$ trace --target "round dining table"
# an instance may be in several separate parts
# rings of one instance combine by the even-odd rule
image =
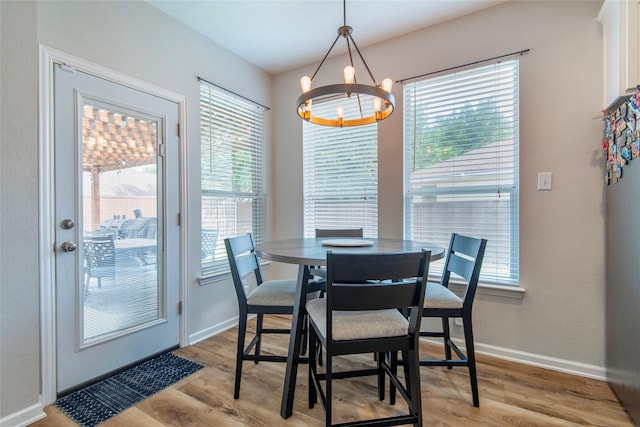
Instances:
[[[286,240],[270,241],[257,244],[255,249],[257,256],[267,260],[298,265],[297,290],[292,319],[284,385],[281,406],[281,414],[282,418],[288,418],[292,415],[298,366],[301,359],[302,334],[304,317],[304,306],[307,292],[315,290],[311,282],[310,266],[326,266],[326,257],[328,250],[337,253],[349,253],[370,254],[408,252],[431,251],[431,262],[445,257],[445,249],[429,243],[410,240],[374,238],[299,238]]]

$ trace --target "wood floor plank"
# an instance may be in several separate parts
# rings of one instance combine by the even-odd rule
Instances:
[[[589,426],[632,427],[633,423],[607,383],[596,380],[479,355],[478,367],[481,408],[473,408],[467,369],[463,368],[421,367],[421,381],[424,425],[449,427],[480,426],[505,426],[548,427]],[[285,367],[282,363],[244,363],[240,400],[233,399],[237,329],[231,329],[194,345],[176,350],[175,354],[205,365],[199,371],[104,423],[104,427],[127,426],[157,427],[176,426],[254,427],[307,426],[312,427],[324,425],[324,412],[320,404],[309,410],[307,400],[307,365],[299,367],[293,416],[285,420],[279,416]],[[406,409],[406,404],[399,396],[397,406],[378,401],[375,378],[357,378],[335,382],[334,423],[398,414]],[[49,416],[31,425],[35,427],[68,427],[76,425],[53,406],[44,409]],[[262,347],[265,353],[286,354],[288,346],[288,335],[266,337]],[[371,354],[351,358],[341,357],[335,360],[334,371],[362,366],[372,362]],[[267,316],[265,327],[288,327],[291,317]],[[442,358],[440,347],[432,343],[421,342],[421,354]],[[250,329],[256,326],[250,321]]]

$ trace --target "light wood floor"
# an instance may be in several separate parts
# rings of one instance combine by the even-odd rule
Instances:
[[[462,368],[421,367],[421,373],[424,426],[634,426],[607,383],[479,355],[478,365],[480,396],[480,409],[472,406],[467,370]],[[323,426],[324,412],[320,404],[309,410],[307,402],[307,366],[303,364],[299,370],[293,417],[285,420],[279,416],[284,372],[284,363],[244,363],[240,400],[233,400],[236,329],[232,329],[195,345],[177,350],[176,354],[203,364],[205,368],[104,423],[104,427],[115,426],[210,426],[214,427],[237,426]],[[405,405],[400,395],[395,407],[377,400],[376,385],[374,377],[336,381],[334,392],[334,422],[375,417],[404,410]],[[52,405],[46,408],[48,417],[31,425],[35,427],[63,427],[76,425]],[[264,351],[285,353],[289,336],[268,336]],[[373,360],[369,354],[355,359],[339,359],[335,364],[336,369],[367,363]],[[289,318],[270,317],[267,326],[284,326],[290,322]],[[438,347],[424,342],[421,352],[440,357]]]

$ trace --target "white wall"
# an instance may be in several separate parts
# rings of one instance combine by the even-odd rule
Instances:
[[[601,2],[516,2],[502,5],[365,49],[365,57],[378,79],[388,75],[398,79],[530,47],[531,51],[521,61],[521,285],[528,291],[522,301],[479,295],[475,309],[476,342],[521,352],[599,367],[604,366],[604,253],[601,156],[598,148],[602,122],[592,119],[601,110],[602,74],[601,36],[595,18]],[[199,188],[198,85],[195,78],[199,75],[272,107],[269,119],[273,119],[272,174],[270,181],[270,231],[272,239],[302,236],[301,124],[294,111],[300,76],[314,70],[316,64],[272,78],[142,2],[0,2],[1,71],[0,238],[0,424],[16,421],[33,406],[38,407],[40,388],[37,205],[37,43],[41,43],[188,96],[188,198],[187,227],[199,231]],[[380,237],[402,237],[402,88],[397,85],[394,90],[397,102],[396,113],[380,125]],[[195,282],[199,272],[199,256],[190,256],[187,268],[189,295],[188,331],[192,335],[206,334],[235,316],[235,298],[230,282],[201,287]],[[550,192],[535,191],[538,171],[554,172],[554,189]],[[188,239],[189,254],[199,254],[199,238]],[[323,75],[333,68],[337,76],[342,65],[331,59],[323,69]],[[292,269],[274,267],[269,274],[288,274]]]
[[[532,51],[520,58],[520,186],[520,285],[527,290],[522,300],[484,295],[477,296],[474,311],[475,338],[481,349],[505,356],[601,375],[605,364],[603,176],[600,146],[602,122],[594,119],[602,109],[602,44],[599,24],[594,21],[602,1],[510,2],[364,49],[363,54],[378,81],[389,75],[396,80],[525,49]],[[275,131],[272,229],[274,238],[302,237],[302,180],[301,123],[295,113],[299,77],[315,70],[315,64],[275,76]],[[393,92],[397,102],[394,114],[379,125],[379,236],[399,238],[403,236],[402,189],[402,85],[395,85]],[[345,58],[328,60],[317,77],[327,83],[340,78]],[[537,172],[553,171],[553,191],[537,192]],[[282,268],[280,274],[294,274],[290,268]],[[358,40],[357,27],[353,37]]]
[[[0,417],[32,405],[37,404],[40,385],[38,271],[38,217],[37,160],[38,156],[37,135],[37,82],[36,13],[35,3],[0,2],[1,27],[0,80],[1,89],[0,158],[0,412]]]
[[[141,1],[34,2],[30,1],[12,2],[0,1],[2,49],[2,165],[1,246],[0,260],[2,264],[0,312],[1,327],[0,370],[0,425],[11,425],[39,409],[40,382],[38,272],[38,156],[37,119],[38,43],[101,65],[186,96],[187,101],[188,205],[184,229],[194,230],[193,238],[188,237],[189,252],[187,269],[189,309],[186,317],[190,339],[203,336],[233,321],[237,313],[236,296],[230,281],[200,287],[196,280],[200,273],[200,195],[199,84],[195,77],[200,76],[268,106],[271,105],[272,77]]]

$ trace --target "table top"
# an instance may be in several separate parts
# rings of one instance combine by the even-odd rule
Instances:
[[[431,250],[431,262],[443,258],[445,254],[445,249],[430,243],[409,240],[391,239],[367,238],[362,239],[367,246],[331,246],[323,245],[322,242],[328,240],[340,240],[335,238],[320,237],[322,238],[304,238],[264,242],[256,245],[256,252],[261,258],[277,262],[305,265],[321,266],[326,264],[326,255],[328,250],[337,253],[378,253],[411,252],[419,251],[423,249]],[[354,239],[349,237],[347,243],[351,243]]]

